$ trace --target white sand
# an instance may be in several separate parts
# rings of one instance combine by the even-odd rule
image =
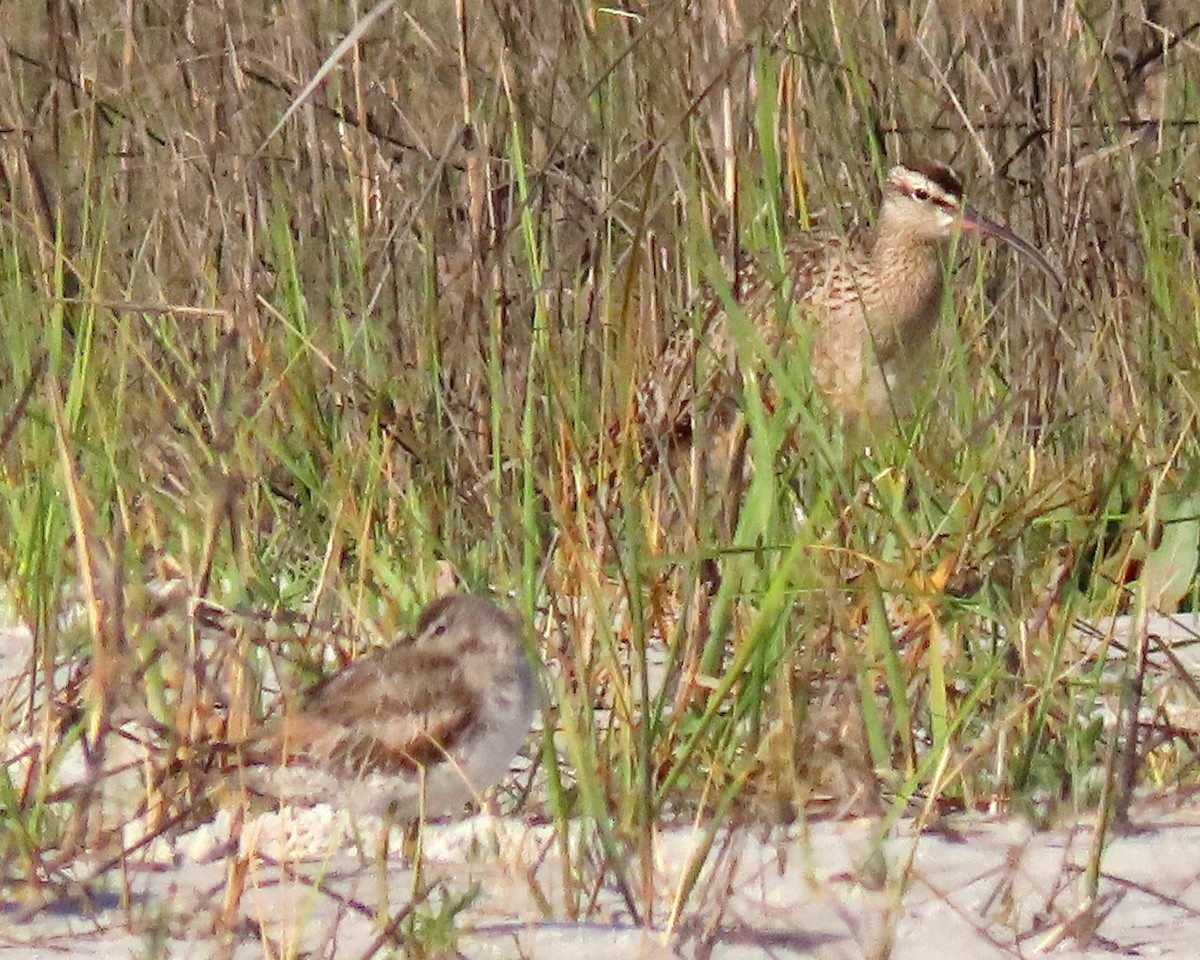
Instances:
[[[1093,840],[1089,823],[1037,834],[1017,820],[952,819],[941,833],[916,834],[911,822],[894,829],[882,848],[888,881],[881,890],[863,885],[861,872],[877,826],[867,821],[815,822],[782,830],[720,831],[697,886],[673,925],[670,917],[680,878],[697,848],[698,833],[689,829],[666,830],[656,838],[653,877],[642,884],[635,864],[628,871],[638,907],[650,915],[635,919],[612,882],[574,912],[564,891],[561,859],[553,828],[482,816],[424,829],[425,882],[436,886],[435,903],[474,887],[479,896],[453,923],[458,951],[470,958],[532,957],[607,960],[707,955],[717,958],[809,957],[832,958],[892,957],[896,960],[983,960],[1018,957],[1200,957],[1200,800],[1177,796],[1138,803],[1134,819],[1141,832],[1108,839],[1096,906],[1085,910],[1083,876]],[[380,941],[381,915],[400,910],[410,901],[414,873],[394,854],[383,885],[368,824],[350,824],[327,809],[262,816],[241,835],[248,874],[227,951],[211,933],[231,862],[228,818],[149,849],[97,882],[93,902],[56,903],[24,917],[10,889],[0,901],[0,959],[229,957],[235,960],[278,956],[347,957],[403,955],[399,938]],[[20,674],[22,659],[15,640],[0,656],[5,671]],[[285,867],[249,855],[252,849],[285,858]],[[320,850],[331,851],[315,859],[299,859]],[[427,902],[420,913],[437,913]]]
[[[459,949],[466,957],[569,957],[573,960],[694,955],[701,940],[710,940],[716,958],[795,956],[839,958],[878,956],[890,936],[895,960],[983,960],[1044,955],[1067,958],[1121,955],[1188,957],[1200,955],[1200,804],[1141,806],[1144,832],[1110,841],[1099,891],[1103,920],[1083,945],[1063,925],[1075,917],[1081,937],[1082,874],[1091,841],[1090,829],[1033,834],[1015,821],[958,823],[954,838],[938,834],[915,837],[901,827],[884,847],[893,889],[869,890],[858,882],[855,867],[869,845],[871,823],[810,823],[807,838],[782,835],[765,842],[750,831],[728,837],[730,856],[709,859],[709,871],[671,935],[666,928],[677,878],[695,844],[692,830],[671,830],[659,837],[653,916],[645,929],[638,927],[613,889],[606,888],[590,920],[569,923],[551,829],[485,817],[426,828],[426,880],[456,892],[478,884],[479,898],[456,922]],[[119,877],[111,878],[111,895],[94,906],[49,909],[19,924],[12,909],[0,937],[0,956],[6,958],[212,956],[218,943],[209,935],[227,864],[184,861],[174,868],[127,875],[132,902],[128,912],[118,903]],[[240,908],[241,926],[228,956],[248,959],[276,954],[258,939],[264,931],[279,950],[291,945],[319,956],[362,957],[380,933],[374,914],[385,909],[375,866],[339,852],[323,862],[297,862],[286,868],[253,862]],[[397,910],[409,900],[413,874],[394,857],[386,880],[391,907]],[[914,857],[907,884],[902,883],[903,863]],[[365,913],[345,905],[360,902]],[[167,939],[154,941],[156,927]]]

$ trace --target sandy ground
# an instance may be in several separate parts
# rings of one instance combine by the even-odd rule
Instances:
[[[859,869],[874,827],[866,822],[818,823],[764,841],[748,832],[720,837],[721,853],[709,856],[698,895],[672,930],[667,929],[675,883],[697,840],[690,830],[667,831],[659,838],[655,888],[656,914],[640,927],[612,891],[604,891],[591,920],[570,923],[557,878],[560,866],[549,829],[485,817],[427,829],[426,881],[446,894],[476,888],[477,900],[456,922],[458,950],[470,958],[570,956],[574,960],[704,955],[722,958],[890,956],[899,960],[986,960],[1015,957],[1200,957],[1200,804],[1158,803],[1139,808],[1140,831],[1109,841],[1095,910],[1082,911],[1083,871],[1092,839],[1090,827],[1035,834],[1019,822],[961,822],[936,834],[915,835],[903,824],[883,846],[890,881],[881,891],[864,887]],[[189,862],[127,874],[130,903],[120,903],[120,878],[90,907],[60,905],[19,921],[17,906],[9,906],[0,939],[0,955],[9,960],[61,957],[210,957],[221,951],[208,929],[226,881],[226,862]],[[380,934],[385,897],[377,867],[340,851],[326,859],[278,865],[252,864],[228,956],[240,959],[284,955],[367,957]],[[393,857],[385,894],[393,915],[409,900],[413,875]]]
[[[1175,797],[1141,801],[1134,811],[1135,832],[1107,839],[1096,902],[1086,904],[1084,873],[1095,838],[1087,821],[1038,834],[1018,820],[949,819],[935,832],[917,833],[911,821],[892,828],[875,858],[870,856],[879,825],[866,821],[812,822],[782,830],[721,830],[706,857],[698,886],[675,921],[671,913],[680,878],[698,849],[700,834],[688,829],[665,830],[656,839],[652,877],[640,887],[635,902],[653,904],[650,916],[634,917],[614,888],[604,887],[576,912],[564,892],[562,863],[552,828],[485,816],[425,828],[423,882],[435,892],[417,909],[430,930],[439,905],[457,893],[475,891],[474,902],[454,919],[449,943],[468,958],[533,957],[577,960],[709,956],[716,958],[894,958],[898,960],[986,960],[1016,957],[1200,957],[1200,798]],[[413,897],[414,873],[395,855],[384,878],[375,860],[358,854],[350,827],[325,810],[306,824],[270,823],[244,844],[283,858],[246,857],[245,889],[224,941],[211,931],[234,858],[221,850],[227,824],[216,824],[130,859],[126,871],[108,871],[90,902],[60,902],[34,910],[6,890],[0,897],[0,956],[5,960],[230,956],[236,960],[281,956],[365,958],[404,954],[400,933],[388,939],[384,917],[402,915]],[[306,830],[306,860],[270,841],[283,828]],[[0,677],[20,671],[15,641],[0,646]]]

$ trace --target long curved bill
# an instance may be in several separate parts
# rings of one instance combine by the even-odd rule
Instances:
[[[1063,277],[1038,250],[1034,245],[1009,229],[987,218],[968,205],[962,212],[962,224],[965,229],[996,238],[1006,243],[1014,249],[1027,256],[1061,288],[1065,285]]]

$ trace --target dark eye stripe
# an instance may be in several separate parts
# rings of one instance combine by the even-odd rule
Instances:
[[[913,168],[925,176],[928,180],[936,185],[947,194],[962,195],[962,186],[957,177],[947,168],[939,164],[916,164]]]

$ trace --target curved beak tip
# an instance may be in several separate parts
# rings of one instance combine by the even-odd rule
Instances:
[[[1064,278],[1050,263],[1034,245],[1009,229],[987,218],[970,206],[965,206],[962,211],[961,220],[963,229],[984,236],[994,237],[1030,259],[1062,289],[1065,285]]]

